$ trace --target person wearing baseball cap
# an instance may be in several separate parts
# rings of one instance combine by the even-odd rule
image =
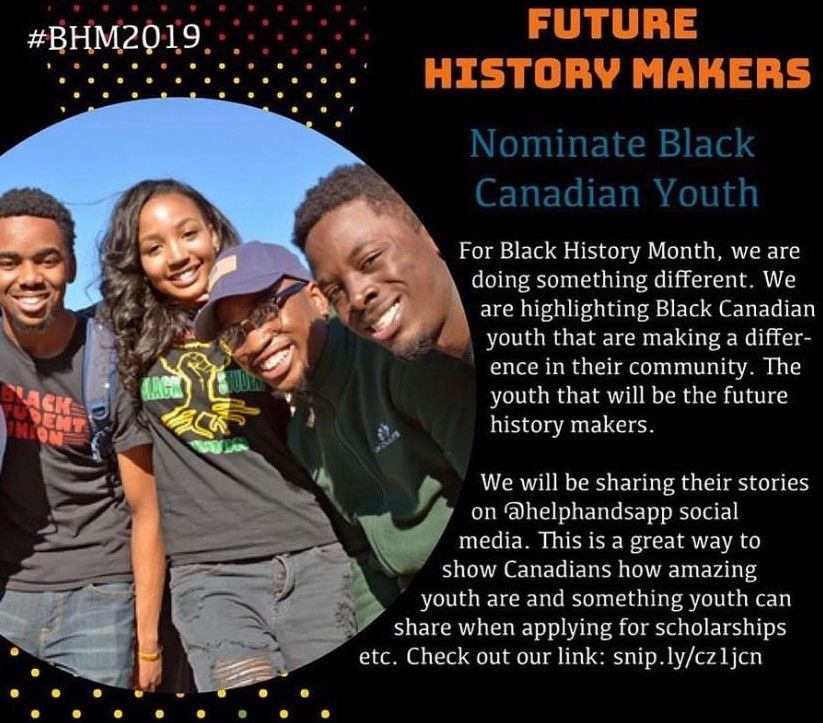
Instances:
[[[447,525],[468,466],[475,423],[475,369],[435,350],[413,361],[400,360],[385,349],[355,335],[329,314],[329,304],[311,275],[293,254],[279,245],[250,242],[224,251],[219,257],[209,279],[209,301],[195,318],[195,337],[204,342],[218,337],[242,367],[282,394],[289,394],[294,412],[288,428],[288,444],[343,519],[343,529],[338,531],[354,563],[354,588],[358,629],[372,622],[403,589],[424,564]]]

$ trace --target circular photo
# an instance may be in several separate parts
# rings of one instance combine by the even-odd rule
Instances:
[[[469,463],[475,420],[475,374],[467,320],[451,275],[421,220],[377,173],[335,143],[293,121],[245,106],[209,100],[162,99],[121,104],[74,117],[37,134],[0,157],[0,396],[5,443],[0,472],[0,632],[12,645],[73,675],[119,687],[168,692],[212,691],[253,684],[305,665],[344,643],[386,610],[424,565],[449,521]]]

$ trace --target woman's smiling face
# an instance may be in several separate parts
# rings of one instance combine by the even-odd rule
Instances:
[[[219,244],[216,232],[206,219],[197,204],[185,194],[170,193],[155,196],[148,200],[141,209],[138,224],[138,242],[142,268],[149,282],[158,293],[187,306],[195,306],[205,300],[208,287],[208,276],[213,266]]]

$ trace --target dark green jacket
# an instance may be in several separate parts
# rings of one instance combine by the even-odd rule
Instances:
[[[373,563],[389,576],[402,578],[418,571],[429,556],[449,520],[469,462],[475,426],[475,372],[472,366],[434,351],[413,362],[399,360],[380,346],[359,338],[332,319],[320,359],[289,427],[289,445],[346,522],[365,533]],[[350,554],[358,553],[349,543]]]

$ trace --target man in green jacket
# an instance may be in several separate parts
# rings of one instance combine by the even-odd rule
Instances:
[[[362,628],[382,612],[423,565],[447,525],[468,465],[475,422],[475,380],[473,367],[435,350],[411,362],[398,359],[386,350],[360,338],[329,317],[328,302],[297,258],[281,246],[251,242],[222,253],[210,279],[210,300],[197,317],[195,331],[201,341],[220,337],[240,364],[282,393],[290,393],[294,412],[289,428],[289,445],[343,519],[341,534],[354,561],[358,627]]]

